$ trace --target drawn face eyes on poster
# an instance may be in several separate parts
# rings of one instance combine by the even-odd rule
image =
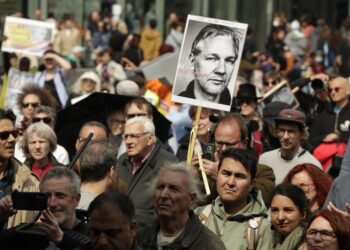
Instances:
[[[172,96],[172,101],[180,103],[185,103],[198,106],[226,111],[230,110],[232,99],[245,39],[248,25],[243,23],[222,20],[189,15],[187,19],[183,42],[177,67]]]

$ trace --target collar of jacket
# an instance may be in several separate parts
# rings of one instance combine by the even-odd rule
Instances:
[[[160,150],[160,145],[156,143],[154,146],[154,147],[148,158],[143,162],[142,166],[146,165],[152,168],[154,168],[155,162],[156,164],[157,159],[154,157],[156,153]],[[131,157],[127,156],[124,160],[124,163],[126,163],[131,166],[132,162],[131,164],[132,160]],[[125,153],[126,155],[128,154],[126,153]]]
[[[329,104],[326,109],[327,111],[333,114],[335,114],[334,110],[335,104],[333,103],[332,102],[330,106]],[[341,110],[340,113],[344,112],[345,110],[349,110],[350,108],[350,98],[349,101]]]
[[[262,198],[261,192],[256,188],[253,188],[248,197],[248,201],[245,207],[243,208],[238,212],[236,214],[227,216],[225,211],[224,206],[219,196],[213,201],[213,212],[217,216],[222,220],[234,221],[243,222],[256,217],[260,217],[262,216],[266,218],[267,216],[267,210]]]
[[[163,248],[165,249],[189,249],[193,242],[198,236],[200,233],[203,226],[202,224],[197,217],[193,212],[191,209],[189,212],[189,220],[184,230],[181,235],[176,238],[175,241],[168,245]],[[157,220],[151,231],[154,233],[152,237],[151,244],[150,242],[151,249],[158,249],[157,242],[157,235],[160,229],[160,227],[159,220]]]

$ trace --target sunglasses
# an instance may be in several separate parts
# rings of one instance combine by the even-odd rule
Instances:
[[[34,108],[38,107],[39,105],[39,103],[35,102],[33,103],[22,103],[22,107],[24,108],[28,108],[30,106]]]
[[[11,131],[6,131],[0,132],[0,140],[7,140],[9,138],[10,134],[15,138],[18,136],[19,132],[18,130],[13,130]]]
[[[238,98],[238,101],[239,105],[243,105],[241,104],[246,103],[248,105],[249,105],[255,102],[253,99],[247,98]]]
[[[337,94],[340,90],[340,87],[336,87],[334,88],[328,88],[328,92],[331,93],[333,92],[333,89]]]
[[[273,81],[264,81],[263,84],[264,86],[268,86],[272,84],[273,85],[274,85],[278,82],[275,80],[271,80]]]
[[[52,122],[52,118],[48,117],[38,118],[40,117],[33,117],[32,120],[33,123],[41,122],[41,121],[47,124],[50,124]]]

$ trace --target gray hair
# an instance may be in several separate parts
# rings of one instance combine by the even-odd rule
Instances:
[[[57,179],[63,178],[67,178],[69,181],[70,188],[71,192],[71,195],[75,197],[79,194],[80,194],[80,179],[76,172],[66,167],[60,166],[56,166],[58,167],[54,167],[47,172],[42,178],[40,182],[39,187],[40,191],[44,191],[42,189],[45,182],[48,180],[56,178]]]
[[[29,137],[36,132],[37,136],[44,138],[49,141],[50,151],[51,153],[55,151],[57,146],[57,138],[55,133],[51,127],[41,122],[36,123],[32,124],[25,130],[22,140],[19,141],[19,147],[23,149],[25,156],[31,158],[28,147],[29,141]]]
[[[180,162],[176,163],[171,163],[165,164],[163,168],[162,167],[152,186],[152,190],[154,194],[156,187],[156,186],[158,182],[161,175],[166,172],[176,172],[184,175],[188,182],[188,193],[192,195],[195,195],[197,203],[200,202],[204,201],[205,197],[201,190],[201,186],[202,186],[199,180],[194,168],[193,167],[189,168],[188,168],[186,163],[184,162]]]
[[[49,115],[52,120],[52,121],[55,126],[57,118],[56,113],[56,111],[52,108],[48,106],[40,105],[37,107],[36,107],[34,111],[32,116],[31,117],[30,123],[32,123],[32,119],[36,114],[45,113]]]
[[[153,121],[149,118],[145,116],[138,116],[127,120],[125,125],[126,127],[130,125],[135,123],[139,123],[142,124],[144,131],[144,132],[151,133],[153,135],[155,135],[155,127]]]

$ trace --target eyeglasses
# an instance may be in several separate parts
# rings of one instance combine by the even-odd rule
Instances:
[[[320,230],[312,229],[308,229],[306,232],[306,238],[309,239],[315,239],[318,234],[320,234],[321,239],[324,240],[330,240],[336,237],[335,233],[331,231],[327,230]]]
[[[328,92],[331,93],[333,92],[333,89],[337,94],[340,90],[340,87],[336,87],[334,88],[328,88]]]
[[[136,117],[143,116],[148,116],[148,114],[142,113],[138,113],[134,114],[128,114],[127,113],[126,118],[129,119]]]
[[[122,136],[124,140],[127,140],[128,138],[137,140],[143,136],[147,134],[149,134],[149,132],[146,132],[142,133],[135,133],[127,134],[123,134],[123,136]]]
[[[314,184],[306,184],[300,183],[302,184],[295,184],[298,186],[302,189],[303,189],[304,192],[308,192],[310,190],[313,185],[314,187]]]
[[[39,105],[39,103],[35,102],[31,103],[22,103],[22,107],[24,108],[28,108],[30,106],[34,108],[38,107]]]
[[[0,132],[0,139],[3,140],[7,140],[11,134],[15,139],[18,136],[19,132],[18,130],[13,130],[11,131],[4,131]]]
[[[52,121],[53,120],[49,117],[45,117],[41,118],[37,117],[33,117],[32,120],[33,123],[41,122],[41,121],[45,123],[46,124],[50,124]]]
[[[215,141],[215,144],[218,149],[220,149],[224,146],[226,146],[227,150],[228,149],[234,148],[237,144],[241,142],[241,140],[234,142],[230,143],[232,142],[227,142]]]

